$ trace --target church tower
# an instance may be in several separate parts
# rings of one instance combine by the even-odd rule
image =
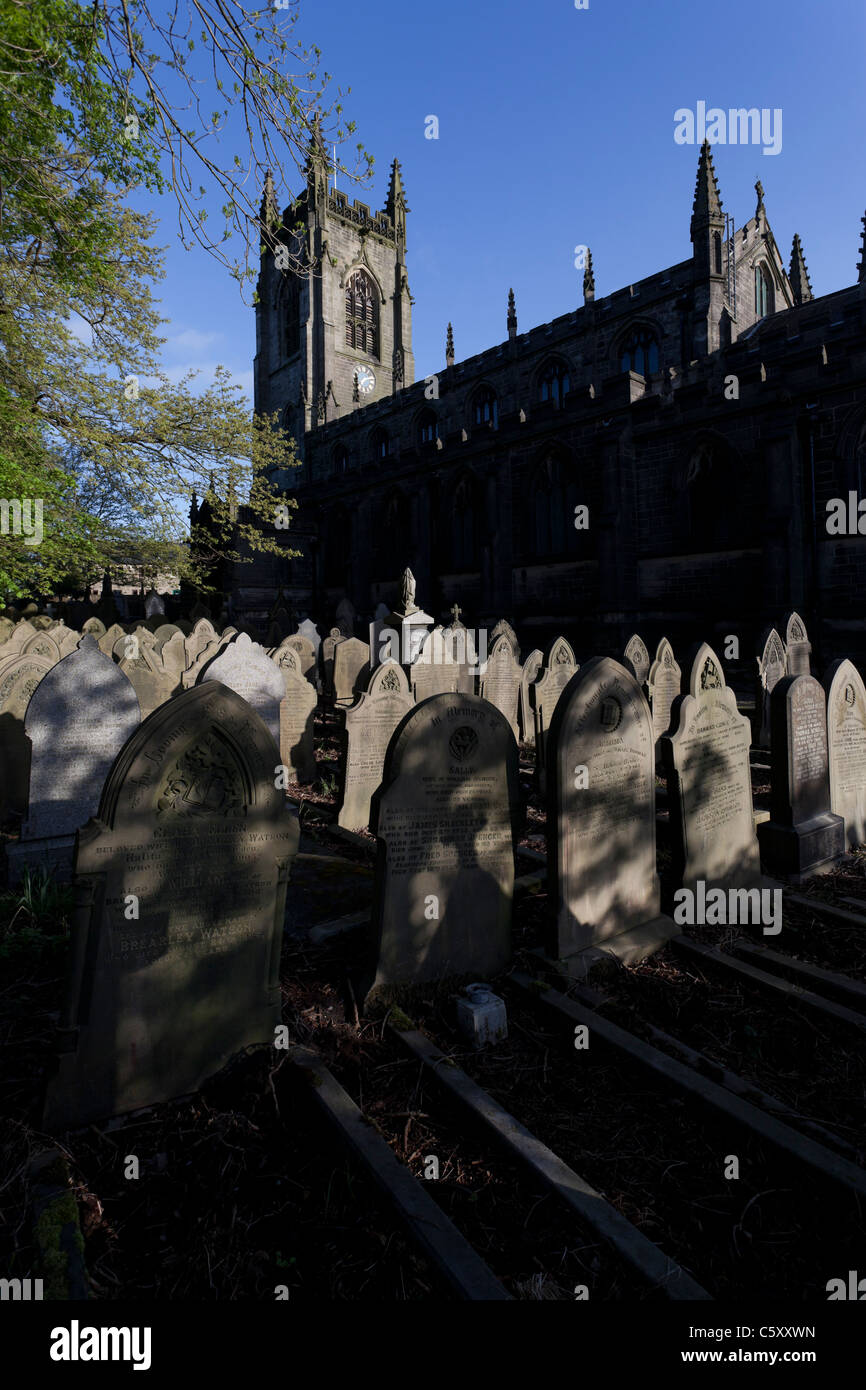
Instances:
[[[406,263],[406,222],[408,210],[398,161],[393,161],[385,209],[376,212],[331,186],[334,174],[317,120],[308,149],[305,191],[279,215],[271,175],[266,177],[261,219],[277,229],[277,250],[263,246],[256,304],[257,348],[254,369],[255,408],[264,414],[279,411],[284,428],[294,438],[298,455],[303,459],[306,433],[414,383],[410,296]],[[292,478],[281,478],[283,486],[292,486]]]

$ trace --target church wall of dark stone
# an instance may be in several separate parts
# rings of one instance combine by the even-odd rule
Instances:
[[[583,271],[584,302],[550,323],[519,333],[513,296],[509,296],[505,340],[468,360],[457,361],[450,329],[441,371],[412,383],[411,308],[405,266],[405,200],[396,161],[384,213],[348,217],[323,184],[323,152],[311,150],[307,193],[296,204],[308,219],[308,245],[326,249],[288,297],[275,281],[272,263],[263,257],[256,371],[257,409],[285,409],[287,424],[295,419],[300,468],[281,480],[299,507],[285,542],[302,556],[239,567],[231,582],[233,615],[261,624],[281,589],[297,610],[327,623],[344,594],[362,615],[394,600],[399,573],[411,566],[425,607],[439,619],[457,600],[468,624],[481,627],[507,615],[528,647],[566,631],[581,656],[617,650],[636,628],[651,646],[663,634],[681,646],[738,634],[747,671],[761,632],[793,608],[804,614],[820,661],[844,654],[866,659],[862,605],[866,536],[828,536],[825,504],[853,490],[866,495],[866,272],[854,286],[814,299],[799,237],[785,270],[759,186],[756,215],[741,229],[726,228],[710,149],[701,151],[690,229],[693,257],[598,300],[591,255]],[[355,377],[365,353],[345,350],[346,285],[359,264],[383,291],[366,404]],[[305,320],[290,331],[301,350],[286,364],[278,315],[286,297]],[[587,525],[575,527],[576,508],[588,508]]]

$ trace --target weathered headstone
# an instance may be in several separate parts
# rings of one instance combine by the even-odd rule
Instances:
[[[516,634],[510,623],[504,619],[499,619],[493,628],[489,637],[489,646],[491,650],[498,639],[503,636],[507,638],[512,649],[512,653],[515,661],[520,664],[521,656],[520,649]]]
[[[179,695],[137,731],[112,769],[95,818],[78,834],[76,852],[77,909],[73,926],[70,980],[61,1029],[66,1038],[58,1073],[49,1086],[44,1123],[49,1130],[81,1125],[190,1093],[250,1045],[271,1045],[280,1017],[279,965],[287,879],[298,845],[298,825],[273,782],[278,751],[266,728],[243,700],[215,680]]]
[[[866,844],[866,688],[854,664],[846,659],[834,662],[825,675],[823,684],[827,695],[828,757],[831,811],[845,819],[847,843],[852,847]]]
[[[845,823],[841,816],[831,813],[829,775],[826,701],[822,684],[811,675],[785,676],[775,687],[771,701],[771,819],[758,827],[763,862],[771,872],[798,883],[845,852]]]
[[[157,617],[165,614],[165,605],[164,598],[153,589],[150,589],[145,598],[145,618]]]
[[[262,648],[251,640],[247,634],[241,634],[219,652],[212,662],[204,668],[198,678],[198,684],[213,680],[218,681],[244,698],[262,719],[278,747],[280,740],[280,703],[286,693],[283,674]]]
[[[652,722],[656,749],[657,763],[660,759],[660,740],[669,728],[673,703],[680,695],[682,675],[681,669],[675,658],[671,644],[666,638],[662,638],[658,645],[655,658],[651,665],[648,676],[648,692],[652,713]]]
[[[787,617],[785,642],[787,654],[787,675],[810,675],[810,663],[811,645],[809,641],[804,621],[795,611]]]
[[[503,633],[495,641],[487,659],[486,669],[481,679],[481,696],[497,707],[509,722],[516,740],[519,740],[518,713],[518,702],[521,679],[521,669],[514,657],[513,648],[507,636]]]
[[[336,646],[344,638],[341,630],[337,627],[331,628],[327,637],[323,639],[320,654],[321,659],[323,692],[328,699],[334,699],[334,654]]]
[[[473,633],[460,620],[460,609],[455,602],[451,610],[452,623],[442,629],[442,639],[451,658],[457,666],[457,688],[459,692],[473,694],[477,692],[477,684],[479,661],[479,655]]]
[[[182,688],[177,672],[166,668],[154,647],[136,642],[134,646],[130,643],[126,649],[138,653],[134,656],[121,656],[118,663],[120,669],[131,683],[138,698],[143,720]]]
[[[100,652],[94,637],[87,635],[76,650],[56,664],[43,677],[30,699],[25,718],[25,731],[32,747],[28,811],[19,844],[6,847],[12,881],[18,881],[25,865],[52,867],[61,878],[69,875],[75,832],[95,813],[108,771],[123,745],[140,724],[140,707],[131,683],[110,657]]]
[[[0,661],[0,821],[10,815],[24,815],[27,811],[30,761],[30,745],[25,733],[25,717],[30,700],[42,678],[56,664],[53,660],[34,654],[19,655],[10,662]]]
[[[318,653],[321,642],[321,636],[316,625],[311,619],[307,618],[300,622],[298,626],[298,634],[304,637],[312,644],[316,658],[318,657]]]
[[[338,825],[349,830],[367,829],[370,821],[371,799],[382,780],[386,750],[395,728],[412,707],[413,701],[405,673],[397,661],[389,660],[378,667],[371,678],[366,691],[345,713],[345,773],[342,801],[338,815]]]
[[[624,653],[624,662],[626,669],[630,671],[641,688],[645,686],[649,673],[651,663],[648,650],[642,638],[637,634],[633,634],[626,645]]]
[[[543,664],[544,654],[540,649],[534,649],[528,656],[522,666],[518,709],[521,733],[523,742],[530,746],[534,746],[535,739],[533,710],[530,704],[529,689],[538,677]]]
[[[277,649],[279,651],[281,647],[288,647],[298,655],[301,674],[312,684],[316,685],[316,651],[311,641],[301,633],[295,633],[285,638]]]
[[[369,677],[370,650],[368,644],[352,637],[348,637],[336,644],[334,654],[334,680],[335,698],[337,703],[348,703],[365,687]]]
[[[99,617],[93,616],[85,621],[82,628],[83,634],[93,636],[97,639],[105,633],[106,629],[105,623]]]
[[[536,768],[540,789],[544,793],[546,782],[546,761],[545,740],[556,705],[563,690],[578,669],[572,646],[562,637],[558,637],[549,645],[538,677],[529,688],[530,703],[533,711],[536,757]]]
[[[503,970],[509,962],[514,869],[513,824],[518,807],[517,749],[508,723],[495,707],[475,696],[447,693],[431,697],[409,713],[397,728],[388,747],[382,785],[373,798],[372,826],[379,840],[374,917],[374,988],[383,990],[467,974],[474,979],[490,978]]]
[[[114,622],[106,631],[102,636],[98,638],[98,644],[99,648],[105,655],[112,656],[113,652],[113,648],[118,638],[124,635],[124,630],[120,623]]]
[[[772,628],[766,635],[761,654],[757,661],[758,669],[757,695],[756,703],[760,718],[757,736],[758,745],[765,748],[769,746],[771,733],[770,724],[770,709],[772,692],[776,684],[787,674],[787,656],[783,642],[776,629]]]
[[[13,621],[4,616],[0,618],[0,645],[5,644],[12,632],[15,625]]]
[[[410,687],[417,703],[434,695],[457,691],[460,671],[452,656],[450,644],[445,641],[442,626],[436,626],[423,640],[417,655],[409,669]]]
[[[649,707],[633,674],[610,657],[592,658],[570,679],[556,707],[548,734],[548,843],[549,887],[556,914],[547,950],[555,959],[570,960],[570,967],[582,972],[605,951],[630,962],[648,955],[680,930],[660,910],[660,890],[656,866],[655,750]]]
[[[749,720],[738,712],[735,692],[726,685],[722,664],[712,649],[704,642],[695,657],[690,674],[689,690],[675,709],[673,731],[661,738],[661,751],[668,782],[672,851],[672,881],[694,892],[699,879],[719,890],[760,885],[760,859],[756,835],[751,785],[750,756],[751,733]]]
[[[180,633],[182,638],[184,636],[178,624],[174,623],[162,623],[154,632],[155,639],[158,646],[163,646]]]
[[[315,779],[316,769],[314,746],[314,717],[317,701],[316,689],[300,672],[297,653],[290,649],[284,654],[295,658],[296,665],[292,668],[287,661],[280,667],[284,688],[284,695],[279,705],[280,735],[279,739],[281,762],[288,769],[290,782],[309,783]]]

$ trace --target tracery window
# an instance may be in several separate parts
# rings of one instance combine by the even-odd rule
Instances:
[[[474,423],[478,426],[489,424],[496,428],[498,424],[498,400],[491,388],[483,388],[476,396],[474,402]]]
[[[632,371],[647,377],[659,370],[659,345],[656,336],[651,329],[643,327],[635,330],[622,347],[620,357],[620,370],[625,371]]]
[[[346,286],[346,344],[370,356],[379,357],[379,320],[378,292],[370,276],[362,269],[352,275]]]
[[[555,362],[550,364],[544,369],[540,379],[539,386],[540,400],[544,402],[552,400],[559,404],[570,389],[570,379],[568,369],[563,363]]]

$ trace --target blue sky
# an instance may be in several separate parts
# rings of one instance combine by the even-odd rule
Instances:
[[[866,57],[866,6],[862,0],[730,0],[706,6],[693,0],[594,0],[582,11],[570,0],[430,0],[300,0],[297,35],[323,49],[323,66],[349,94],[344,105],[377,163],[370,185],[349,192],[378,209],[385,201],[391,159],[401,159],[409,208],[407,257],[412,295],[416,378],[443,367],[446,323],[453,321],[458,361],[506,338],[507,289],[514,286],[520,332],[582,303],[582,273],[573,265],[576,245],[592,247],[598,297],[686,258],[698,147],[674,143],[675,110],[705,106],[782,109],[782,148],[775,156],[756,145],[717,145],[713,154],[724,206],[740,225],[755,213],[755,178],[762,179],[769,218],[786,261],[794,232],[800,232],[816,296],[854,282],[866,193],[862,150]],[[176,239],[173,206],[167,198],[150,204],[161,220],[157,240],[169,246],[166,281],[157,289],[168,324],[164,363],[173,377],[192,365],[207,373],[222,362],[251,393],[255,317],[226,271],[202,250],[183,251]],[[439,139],[425,139],[425,117],[439,119]],[[296,172],[292,188],[277,191],[282,206],[302,183]],[[223,136],[219,153],[229,160],[235,147]]]

